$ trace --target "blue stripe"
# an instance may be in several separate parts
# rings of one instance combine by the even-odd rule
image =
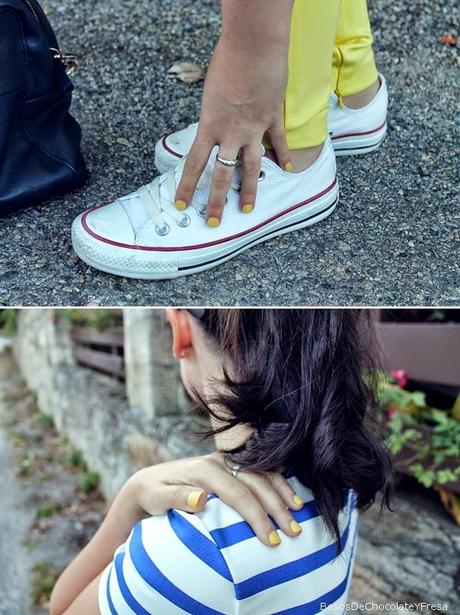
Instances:
[[[113,568],[112,566],[111,568],[108,577],[107,581],[106,590],[106,595],[110,611],[112,615],[117,615],[117,613],[113,604],[110,593],[110,581]]]
[[[228,547],[248,539],[253,538],[255,534],[252,529],[244,520],[222,528],[215,529],[209,532],[220,549]],[[319,516],[319,512],[313,500],[306,503],[300,511],[290,511],[296,521],[300,523],[314,518]],[[280,528],[274,521],[273,523],[276,529]]]
[[[275,613],[272,615],[315,615],[324,611],[326,607],[340,599],[347,590],[354,557],[354,551],[352,550],[349,563],[345,578],[342,582],[333,589],[326,593],[322,596],[310,602]]]
[[[345,592],[347,588],[350,571],[350,567],[349,566],[345,579],[335,588],[317,599],[307,603],[281,611],[274,613],[274,615],[315,615],[322,612],[326,607],[339,599]]]
[[[176,535],[189,550],[209,567],[227,580],[233,583],[233,579],[224,557],[214,542],[204,535],[180,514],[173,510],[168,513],[168,517],[171,527]]]
[[[138,615],[152,615],[150,611],[145,610],[137,601],[132,594],[127,585],[124,577],[123,570],[123,563],[125,556],[125,552],[118,554],[115,558],[114,562],[117,575],[117,579],[119,588],[122,595],[125,601],[134,612]]]
[[[265,571],[235,585],[235,592],[237,599],[241,600],[247,598],[270,588],[303,576],[335,560],[338,556],[336,542],[325,547],[308,555],[296,560]],[[347,526],[342,536],[342,548],[342,552],[348,540],[351,520],[351,511],[348,520]]]
[[[131,537],[129,549],[131,559],[137,571],[147,584],[152,587],[172,603],[186,611],[198,615],[225,615],[225,614],[215,610],[192,598],[175,585],[162,573],[149,556],[142,543],[142,528],[139,522],[134,528]],[[180,560],[178,564],[180,567]]]

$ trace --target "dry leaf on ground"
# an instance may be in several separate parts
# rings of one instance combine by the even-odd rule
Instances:
[[[168,73],[176,75],[178,79],[186,83],[191,84],[195,83],[203,79],[204,75],[203,69],[199,66],[197,64],[185,61],[175,63],[169,70]]]

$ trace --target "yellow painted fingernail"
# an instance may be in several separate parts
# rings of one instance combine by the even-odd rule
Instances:
[[[298,534],[299,534],[302,532],[302,528],[297,521],[293,520],[292,520],[290,524],[291,529],[293,533]]]
[[[296,505],[301,506],[302,504],[302,507],[304,503],[302,499],[299,495],[295,495],[293,499]]]
[[[291,162],[287,162],[285,165],[284,169],[289,172],[292,172],[293,168],[292,164]]]
[[[274,545],[275,546],[279,545],[281,542],[281,540],[277,532],[276,531],[272,531],[268,536],[270,544]]]
[[[248,214],[246,213],[250,213],[253,211],[254,207],[252,204],[244,204],[242,208],[242,212]]]
[[[187,204],[184,200],[180,200],[180,199],[175,201],[175,208],[181,211],[187,209]]]
[[[187,504],[190,508],[195,509],[198,507],[199,501],[202,495],[202,491],[193,491],[188,495],[187,500]]]
[[[207,221],[207,225],[210,227],[215,228],[219,226],[220,224],[220,220],[216,217],[210,217]]]

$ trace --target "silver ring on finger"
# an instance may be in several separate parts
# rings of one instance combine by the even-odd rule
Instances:
[[[238,478],[238,475],[240,471],[241,467],[241,466],[236,464],[231,467],[231,472],[233,476],[233,477]]]
[[[237,166],[238,162],[238,159],[233,160],[227,159],[225,159],[221,157],[217,154],[216,159],[218,162],[227,167],[233,168]]]

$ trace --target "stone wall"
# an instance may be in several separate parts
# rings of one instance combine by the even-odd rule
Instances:
[[[69,320],[53,310],[37,309],[24,309],[19,313],[17,334],[14,348],[17,361],[24,379],[36,396],[39,409],[52,417],[59,432],[68,438],[82,454],[90,467],[100,475],[102,492],[110,500],[123,483],[137,468],[175,457],[196,454],[200,449],[192,432],[193,423],[186,413],[190,403],[183,391],[176,363],[170,359],[170,343],[163,313],[154,310],[141,312],[135,309],[124,310],[127,384],[121,383],[116,379],[78,365],[74,359]]]
[[[380,521],[375,508],[361,516],[360,531],[356,565],[352,589],[353,598],[360,601],[377,600],[385,603],[426,602],[432,604],[448,604],[448,615],[460,614],[460,530],[442,507],[436,494],[406,482],[398,491],[392,505],[393,512],[386,512]],[[405,615],[415,611],[407,609],[395,612]],[[424,608],[421,613],[430,613],[438,611]]]

